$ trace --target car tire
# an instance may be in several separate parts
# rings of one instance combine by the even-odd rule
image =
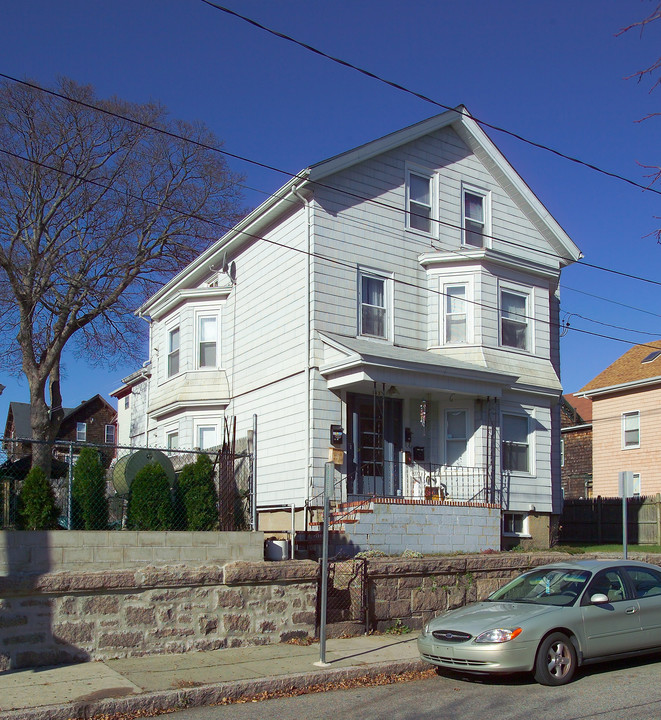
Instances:
[[[572,642],[564,633],[556,632],[547,636],[541,643],[537,651],[534,669],[535,680],[542,685],[553,686],[563,685],[570,682],[573,678],[577,667],[577,654]]]

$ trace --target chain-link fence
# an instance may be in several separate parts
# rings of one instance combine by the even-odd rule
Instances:
[[[368,631],[367,560],[363,558],[348,559],[340,556],[333,558],[329,558],[327,569],[328,575],[326,609],[326,633],[328,637],[342,637],[359,635]],[[321,588],[318,596],[321,603]]]
[[[252,456],[246,451],[230,451],[225,448],[197,450],[142,448],[69,442],[41,443],[28,439],[3,438],[0,454],[0,529],[173,530],[250,530],[252,494]],[[38,451],[38,469],[33,469],[32,453]]]

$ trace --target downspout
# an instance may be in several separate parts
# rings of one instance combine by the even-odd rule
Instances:
[[[305,209],[306,219],[306,256],[307,260],[305,289],[306,295],[306,411],[306,461],[307,465],[306,474],[306,494],[304,516],[304,528],[307,532],[311,485],[313,470],[311,452],[312,447],[311,438],[312,429],[311,424],[311,299],[310,295],[311,283],[310,279],[311,269],[311,249],[312,233],[311,224],[312,220],[310,202],[300,192],[299,187],[295,186],[291,190],[292,195],[302,202]]]
[[[149,447],[148,435],[149,431],[149,415],[148,411],[151,379],[146,374],[145,368],[148,363],[151,363],[151,360],[147,360],[143,365],[142,374],[145,379],[146,384],[145,403],[145,407],[144,411],[145,417],[145,448]],[[148,340],[149,354],[151,359],[152,343],[152,321],[151,317],[145,316],[138,311],[137,316],[147,322],[149,327],[149,336]],[[152,376],[156,368],[152,367]]]

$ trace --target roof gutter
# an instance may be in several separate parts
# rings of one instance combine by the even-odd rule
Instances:
[[[632,381],[624,383],[573,393],[575,397],[583,397],[588,398],[606,394],[610,394],[622,391],[634,389],[637,387],[644,387],[655,384],[661,383],[661,376],[655,376],[655,377],[639,380]]]

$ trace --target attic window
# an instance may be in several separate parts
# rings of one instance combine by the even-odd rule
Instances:
[[[654,361],[655,359],[661,355],[661,350],[655,350],[647,355],[641,362],[641,364],[650,363]]]

